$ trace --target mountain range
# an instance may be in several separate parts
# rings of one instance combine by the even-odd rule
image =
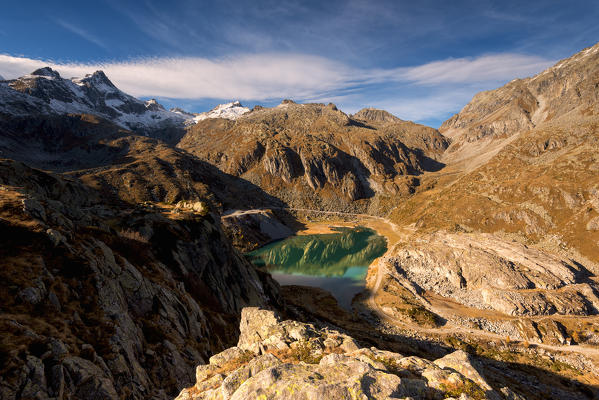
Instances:
[[[0,399],[44,398],[154,399],[180,398],[247,398],[272,389],[265,371],[287,376],[290,385],[310,378],[316,394],[325,389],[317,374],[335,379],[335,393],[350,393],[346,382],[358,368],[366,374],[358,380],[379,399],[400,393],[417,398],[446,398],[468,393],[460,398],[591,398],[598,395],[599,279],[599,43],[530,78],[517,79],[500,88],[478,94],[459,112],[436,129],[398,118],[387,111],[369,108],[348,115],[332,104],[283,102],[277,106],[248,108],[235,101],[198,114],[163,107],[154,100],[142,101],[119,90],[101,70],[81,78],[65,79],[47,66],[17,79],[0,80],[0,230],[4,241],[0,249]],[[326,294],[307,288],[281,288],[268,273],[252,265],[239,252],[275,239],[259,229],[262,224],[234,217],[239,209],[291,232],[308,220],[305,213],[328,211],[329,219],[373,217],[392,226],[396,237],[385,255],[369,268],[365,292],[354,300],[354,314],[347,316]],[[289,318],[317,324],[317,328],[248,307],[270,308]],[[331,329],[350,332],[354,339]]]

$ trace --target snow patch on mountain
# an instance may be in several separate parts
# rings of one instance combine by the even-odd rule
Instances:
[[[183,116],[184,118],[189,119],[193,119],[196,115],[196,114],[188,112],[178,107],[174,107],[176,108],[171,108],[169,111]]]
[[[182,128],[208,118],[222,118],[234,120],[251,110],[241,105],[239,101],[219,105],[210,111],[197,114],[190,113],[178,108],[167,110],[154,99],[143,101],[127,94],[116,87],[102,71],[97,71],[84,77],[67,79],[61,77],[58,72],[48,67],[44,67],[17,79],[0,81],[0,113],[24,116],[33,116],[53,114],[92,114],[107,119],[128,130],[139,131],[145,135],[149,132],[172,127]]]
[[[194,117],[193,119],[195,123],[210,118],[223,118],[227,119],[234,120],[240,117],[244,114],[250,111],[250,109],[241,105],[240,101],[235,101],[233,102],[219,105],[211,110],[210,111],[201,113]]]

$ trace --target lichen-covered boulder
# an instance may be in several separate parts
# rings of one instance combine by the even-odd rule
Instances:
[[[283,321],[272,311],[252,307],[243,309],[240,327],[241,332],[238,345],[211,357],[208,365],[198,366],[196,385],[183,390],[176,400],[193,400],[299,399],[442,399],[449,398],[472,399],[496,399],[500,398],[477,370],[477,364],[466,353],[459,351],[433,362],[416,357],[405,357],[400,354],[373,348],[360,348],[358,343],[349,336],[327,328],[319,329],[312,325],[289,320]]]

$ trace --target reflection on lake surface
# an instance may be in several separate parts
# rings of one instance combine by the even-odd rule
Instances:
[[[299,236],[295,236],[275,242],[249,253],[250,260],[257,266],[266,267],[276,280],[283,285],[302,285],[319,287],[329,291],[336,297],[340,305],[347,309],[351,309],[351,300],[355,294],[362,290],[367,269],[374,259],[384,254],[386,250],[386,239],[372,230],[364,227],[348,228],[342,227],[334,229],[336,233]]]

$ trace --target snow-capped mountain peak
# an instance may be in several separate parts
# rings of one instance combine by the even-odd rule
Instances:
[[[31,73],[30,76],[50,78],[51,79],[60,79],[60,76],[58,72],[54,70],[49,67],[44,67],[36,70]]]
[[[34,71],[30,74],[13,80],[0,80],[0,112],[13,115],[32,116],[59,114],[93,114],[109,120],[126,129],[136,131],[143,134],[153,134],[166,128],[182,128],[208,118],[222,118],[234,120],[249,112],[249,108],[245,107],[238,101],[222,104],[207,112],[193,114],[177,108],[168,111],[154,99],[143,101],[124,93],[113,84],[103,71],[97,71],[82,78],[65,79],[56,71],[47,66]]]
[[[145,105],[146,109],[153,111],[166,111],[164,107],[154,99],[149,99],[151,100],[145,101]]]
[[[184,110],[178,107],[174,107],[176,108],[171,108],[169,111],[183,116],[184,117],[188,119],[192,119],[197,115]]]
[[[223,118],[227,119],[234,120],[240,117],[244,114],[250,111],[250,109],[243,106],[239,101],[235,101],[229,103],[221,104],[217,106],[210,111],[201,113],[194,117],[193,119],[196,123],[202,120],[210,118]]]
[[[97,71],[82,78],[63,79],[57,71],[44,67],[20,78],[0,83],[0,111],[9,113],[13,115],[76,114],[84,113],[96,115],[112,121],[125,129],[139,131],[143,133],[169,127],[183,127],[186,117],[180,114],[167,111],[154,99],[145,102],[127,94],[116,87],[103,71]]]
[[[71,80],[76,84],[80,86],[84,86],[106,92],[114,92],[119,90],[108,78],[103,71],[97,71],[92,74],[88,74],[83,78],[72,78]]]

